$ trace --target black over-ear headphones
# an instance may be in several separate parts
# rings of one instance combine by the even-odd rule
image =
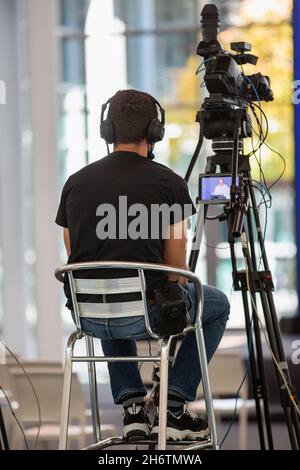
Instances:
[[[163,139],[165,131],[165,111],[157,100],[150,95],[148,95],[159,110],[161,117],[157,117],[153,118],[149,124],[146,137],[149,144],[153,144]],[[111,97],[107,102],[102,105],[101,115],[100,130],[100,136],[105,140],[107,144],[111,144],[115,142],[114,127],[112,121],[108,118],[105,119],[104,116],[106,110],[112,99]]]

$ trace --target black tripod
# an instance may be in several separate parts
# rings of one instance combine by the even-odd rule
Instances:
[[[228,240],[230,248],[234,289],[241,291],[243,303],[249,354],[249,360],[253,390],[256,407],[257,422],[261,449],[273,449],[273,441],[268,396],[268,391],[265,372],[261,336],[262,332],[260,323],[257,313],[257,299],[260,299],[266,330],[266,336],[274,359],[279,366],[275,368],[282,406],[292,449],[296,450],[300,448],[300,421],[295,405],[297,401],[295,390],[291,382],[284,351],[272,292],[274,288],[272,277],[269,267],[254,189],[251,177],[251,171],[249,157],[244,155],[242,140],[243,110],[237,106],[233,107],[224,103],[218,103],[218,116],[230,112],[233,126],[232,131],[223,138],[213,139],[213,148],[216,154],[207,158],[206,174],[215,174],[219,166],[222,173],[231,173],[230,203],[224,205],[224,213],[217,217],[221,220],[227,220],[228,228]],[[208,214],[208,204],[202,204],[199,208],[192,249],[189,262],[190,268],[194,272],[196,267],[203,233],[205,220],[209,219]],[[207,119],[206,113],[211,113],[205,102],[202,108],[197,114],[196,120],[200,125],[200,132],[199,139],[185,178],[188,182],[200,152],[204,138]],[[246,270],[238,270],[235,252],[235,247],[237,240],[242,234],[242,249],[246,266]],[[259,266],[257,262],[257,243],[261,253]],[[249,293],[251,299],[249,303]]]

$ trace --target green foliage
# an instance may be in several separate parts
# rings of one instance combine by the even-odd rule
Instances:
[[[292,28],[290,24],[281,23],[279,24],[253,24],[242,30],[235,28],[226,31],[221,38],[226,48],[231,46],[226,42],[227,37],[232,42],[246,38],[253,46],[253,53],[259,57],[257,66],[247,65],[244,68],[245,73],[250,75],[259,71],[263,74],[269,76],[271,80],[271,87],[274,93],[274,102],[262,103],[262,107],[268,117],[269,129],[268,144],[285,158],[287,165],[283,180],[291,181],[294,174],[294,152],[293,129],[293,116],[292,93],[293,71]],[[269,182],[278,177],[283,167],[281,159],[265,146],[261,149],[261,155],[264,171]],[[254,175],[257,170],[254,158],[252,164]],[[248,141],[246,150],[251,150],[251,145]],[[253,121],[254,127],[257,132],[257,127]]]

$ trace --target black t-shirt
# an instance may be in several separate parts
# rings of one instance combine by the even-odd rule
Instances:
[[[165,220],[165,213],[159,211],[157,207],[177,205],[176,210],[170,212],[170,224],[175,223],[185,219],[195,213],[195,208],[189,194],[187,184],[181,177],[165,166],[143,157],[136,153],[122,151],[113,153],[83,168],[68,178],[63,189],[56,219],[56,224],[69,229],[71,245],[71,254],[67,263],[106,260],[135,261],[157,263],[163,263],[163,227]],[[163,277],[148,273],[146,277],[147,281],[147,288],[151,290],[158,286]],[[95,277],[95,272],[88,271],[75,274],[80,277]],[[157,230],[155,217],[160,212],[160,218],[159,230]],[[105,274],[97,272],[97,277],[107,277],[107,270]],[[123,276],[130,274],[122,271]],[[65,294],[69,297],[68,287]],[[129,228],[132,229],[128,238]]]

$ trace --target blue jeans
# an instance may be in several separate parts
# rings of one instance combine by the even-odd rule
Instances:
[[[137,352],[135,339],[148,339],[143,316],[128,318],[108,320],[100,319],[81,319],[82,330],[92,336],[100,338],[105,356],[136,356]],[[191,332],[185,336],[179,349],[175,360],[169,372],[169,390],[188,401],[195,400],[196,392],[201,379],[201,373],[198,355],[195,333]],[[230,309],[228,300],[224,293],[213,287],[204,285],[203,330],[208,361],[211,359],[219,344],[224,332]],[[131,362],[121,363],[114,362],[108,364],[113,397],[116,404],[122,403],[127,394],[142,393],[146,396],[147,391],[142,382],[137,363]],[[187,284],[186,289],[191,301],[189,312],[191,321],[195,322],[196,310],[196,292],[194,284]],[[151,326],[155,326],[155,306],[150,304],[149,313]]]

